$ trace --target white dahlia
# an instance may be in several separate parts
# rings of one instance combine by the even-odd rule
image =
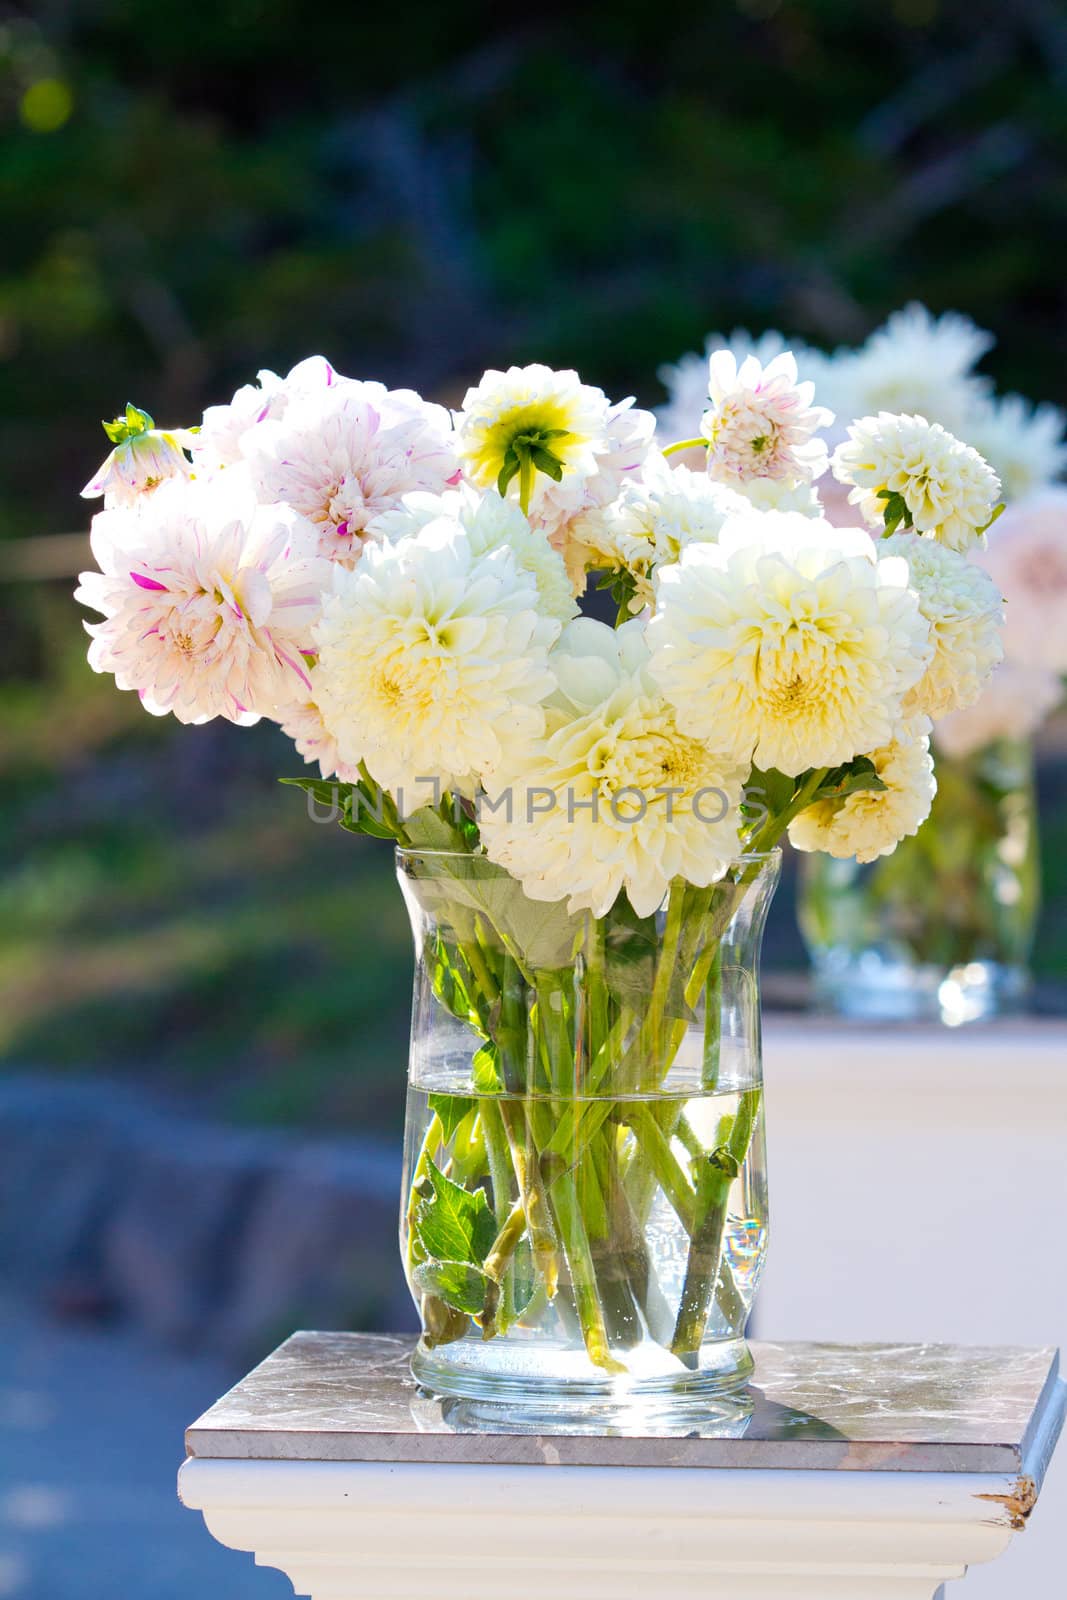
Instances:
[[[648,674],[648,654],[640,622],[632,621],[616,631],[588,618],[570,623],[550,657],[559,688],[547,703],[545,733],[491,780],[479,813],[481,835],[489,856],[521,881],[527,895],[536,900],[569,900],[569,910],[604,915],[624,889],[637,915],[651,915],[662,903],[674,878],[705,886],[721,877],[738,850],[739,806],[745,770],[679,731],[671,710]]]
[[[898,534],[879,543],[878,555],[902,555],[908,564],[911,586],[918,595],[919,608],[929,625],[933,657],[923,676],[904,699],[904,713],[920,713],[936,718],[973,703],[1004,653],[1000,633],[1004,610],[996,584],[980,568],[959,553],[913,534]]]
[[[919,679],[932,656],[927,627],[901,557],[878,560],[875,546],[863,530],[842,530],[798,514],[750,512],[726,521],[717,544],[690,545],[677,564],[659,569],[657,611],[649,626],[653,673],[674,708],[682,730],[739,759],[795,776],[811,767],[835,766],[888,742],[906,694]]]
[[[440,523],[457,527],[467,536],[473,556],[487,555],[499,549],[510,550],[518,568],[535,579],[543,613],[564,623],[576,615],[577,605],[562,555],[552,547],[542,530],[532,527],[515,503],[501,497],[494,489],[480,491],[466,484],[439,495],[420,493],[407,494],[399,506],[373,521],[368,530],[374,537],[394,541],[411,537],[430,525]]]
[[[884,412],[851,423],[846,441],[836,448],[831,465],[837,481],[852,486],[849,498],[872,528],[884,527],[886,510],[902,505],[916,531],[959,551],[984,540],[984,531],[993,516],[1000,488],[999,478],[980,454],[923,416],[895,415]]]
[[[214,472],[242,461],[242,441],[247,431],[258,423],[281,417],[293,395],[312,394],[346,381],[337,374],[329,362],[323,356],[312,356],[300,362],[283,378],[268,369],[259,371],[256,383],[241,386],[227,404],[210,407],[204,411],[201,426],[191,440],[196,470]]]
[[[82,574],[76,598],[105,617],[86,627],[92,638],[88,659],[95,670],[114,673],[118,688],[136,690],[149,712],[174,714],[181,722],[201,722],[219,716],[241,724],[258,719],[310,690],[306,662],[329,568],[315,556],[314,532],[289,514],[258,508],[245,481],[235,473],[225,488],[191,481],[167,485],[136,511],[105,511],[93,519],[92,548],[101,570]]]
[[[404,495],[414,490],[439,491],[458,479],[459,471],[447,411],[426,402],[412,391],[388,391],[382,384],[349,380],[290,395],[281,417],[260,422],[244,433],[240,444],[262,503],[287,503],[319,528],[321,554],[349,566],[359,559],[368,523],[397,505]]]
[[[968,440],[992,465],[1001,479],[1005,498],[1009,505],[1043,489],[1067,470],[1067,413],[1050,403],[1033,406],[1019,395],[1009,394],[979,405],[967,419],[964,431]]]
[[[475,557],[469,539],[453,521],[438,522],[396,543],[369,544],[356,570],[337,569],[316,635],[319,657],[314,676],[314,696],[342,763],[354,768],[362,758],[378,783],[400,796],[408,812],[432,799],[431,780],[469,792],[477,779],[500,763],[506,743],[535,739],[543,728],[542,700],[553,686],[546,653],[559,632],[559,622],[541,615],[536,584],[506,549]]]
[[[826,445],[813,435],[833,421],[833,413],[813,404],[814,384],[799,382],[795,357],[786,350],[765,367],[752,355],[739,365],[730,351],[718,351],[709,358],[709,405],[699,429],[708,442],[707,471],[711,477],[735,487],[749,478],[772,478],[794,483],[815,480],[827,467]]]
[[[1001,739],[1026,739],[1036,732],[1047,716],[1059,706],[1064,696],[1063,680],[1056,674],[1040,668],[1020,665],[1006,660],[995,670],[976,703],[939,720],[934,727],[933,737],[936,750],[951,758],[962,759]]]
[[[869,754],[883,786],[882,790],[860,790],[838,800],[826,799],[815,802],[800,813],[788,827],[790,843],[799,851],[817,851],[866,863],[892,852],[902,839],[916,833],[929,814],[937,787],[929,747],[929,721],[919,716],[904,724],[894,739]]]
[[[127,405],[124,415],[103,426],[114,447],[94,476],[80,493],[85,498],[104,497],[105,510],[132,506],[167,480],[188,478],[191,468],[186,453],[195,437],[188,429],[157,429],[151,415],[132,405]]]
[[[766,478],[750,478],[736,486],[736,491],[751,508],[760,511],[796,512],[808,517],[821,518],[825,515],[817,487],[811,482],[790,483],[786,480]],[[844,525],[855,526],[855,520],[853,515]]]
[[[974,375],[973,367],[994,343],[993,337],[962,315],[951,311],[935,318],[923,305],[914,302],[892,314],[858,349],[841,349],[829,356],[815,356],[808,364],[808,375],[814,379],[821,399],[835,411],[841,430],[852,420],[881,412],[920,414],[970,439],[965,424],[971,412],[989,391],[989,380]]]
[[[715,541],[727,517],[746,510],[746,499],[735,491],[683,465],[674,467],[658,452],[650,456],[641,473],[632,480],[619,498],[602,512],[584,515],[575,524],[574,535],[584,548],[584,567],[594,570],[627,570],[635,580],[635,595],[632,606],[635,611],[653,603],[653,574],[657,567],[677,561],[682,550],[692,543]]]
[[[1040,493],[1009,506],[992,531],[988,548],[978,560],[1005,599],[1004,651],[1007,657],[1018,664],[1067,674],[1067,487],[1051,486]]]

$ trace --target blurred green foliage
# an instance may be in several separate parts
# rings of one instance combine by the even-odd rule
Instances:
[[[1067,16],[1055,0],[809,0],[729,0],[707,7],[541,6],[516,13],[467,0],[393,8],[308,6],[293,0],[224,0],[196,9],[170,0],[51,0],[0,12],[0,539],[84,528],[90,509],[76,496],[107,450],[97,423],[132,398],[165,425],[191,421],[263,366],[279,369],[320,348],[344,371],[413,385],[449,402],[484,366],[534,358],[574,366],[612,392],[658,401],[657,366],[700,344],[709,328],[780,326],[816,343],[853,342],[909,297],[968,312],[1000,339],[989,368],[1004,385],[1062,403],[1067,286],[1053,242],[1067,235]],[[307,822],[301,798],[272,781],[296,764],[276,732],[157,723],[85,667],[79,623],[65,585],[0,589],[0,1053],[9,1059],[175,1073],[239,1114],[329,1120],[397,1116],[411,956],[387,853]],[[1062,964],[1067,882],[1056,882],[1041,966]],[[1067,861],[1060,807],[1049,817],[1048,871]]]
[[[819,343],[854,339],[908,297],[966,310],[1001,336],[996,375],[1037,398],[1063,399],[1058,343],[1067,294],[1051,241],[1067,221],[1067,176],[1061,158],[1067,123],[1067,14],[1052,0],[888,0],[874,7],[843,0],[731,0],[705,8],[583,6],[514,13],[467,0],[389,8],[307,7],[294,0],[227,0],[193,11],[176,0],[71,0],[8,13],[0,28],[0,349],[4,451],[0,530],[21,535],[77,525],[75,495],[101,452],[94,421],[133,397],[166,424],[189,420],[264,365],[280,366],[321,347],[345,370],[411,383],[448,396],[485,364],[537,357],[578,367],[611,390],[656,398],[656,366],[699,344],[709,327],[780,325]]]

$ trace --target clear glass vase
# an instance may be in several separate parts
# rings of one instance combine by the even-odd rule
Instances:
[[[639,919],[623,897],[603,919],[528,899],[518,882],[480,855],[398,851],[398,871],[414,930],[416,957],[401,1232],[407,1276],[424,1330],[412,1365],[419,1381],[439,1395],[507,1405],[508,1415],[576,1417],[635,1407],[676,1415],[679,1404],[722,1397],[742,1388],[752,1368],[744,1334],[768,1243],[758,964],[764,918],[778,876],[778,855],[742,858],[722,883],[701,890],[677,881],[663,910]]]
[[[799,920],[813,966],[816,1002],[821,1009],[868,1020],[940,1020],[953,1025],[1017,1011],[1025,1001],[1030,982],[1028,964],[1039,904],[1039,859],[1032,747],[1028,741],[1002,740],[962,759],[936,755],[937,793],[930,816],[915,836],[905,839],[892,854],[868,865],[812,854],[800,857]]]

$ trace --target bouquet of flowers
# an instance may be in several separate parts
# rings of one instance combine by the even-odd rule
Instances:
[[[934,794],[928,720],[974,703],[1000,654],[1001,602],[994,582],[969,559],[998,511],[999,479],[983,457],[936,422],[883,410],[853,422],[831,465],[852,509],[848,527],[828,522],[815,486],[827,471],[832,420],[788,352],[738,362],[727,348],[711,355],[697,437],[660,443],[652,415],[544,365],[486,372],[453,415],[412,392],[343,377],[316,356],[281,378],[268,371],[190,429],[161,429],[136,406],[105,427],[115,448],[85,493],[104,496],[78,598],[103,618],[88,625],[91,666],[182,722],[276,720],[317,773],[293,778],[350,830],[394,841],[421,958],[413,1030],[413,1122],[403,1221],[409,1275],[424,1321],[423,1355],[455,1345],[454,1392],[470,1393],[481,1352],[545,1336],[569,1380],[698,1376],[715,1345],[740,1339],[765,1240],[754,940],[777,841],[870,860],[921,826]],[[615,626],[580,613],[589,587],[611,596]],[[715,1370],[721,1387],[744,1376],[739,1359]]]
[[[861,870],[863,861],[813,857],[805,864],[800,900],[801,923],[814,960],[820,997],[839,1010],[887,1015],[931,1014],[959,1021],[1017,1003],[1023,994],[1039,896],[1037,837],[1030,737],[1063,698],[1067,656],[1067,490],[1054,485],[1067,467],[1067,415],[1052,405],[1033,406],[1016,394],[999,395],[976,365],[994,344],[994,337],[957,312],[936,317],[913,303],[893,315],[858,348],[841,348],[830,354],[794,346],[801,370],[836,413],[830,440],[843,441],[863,417],[885,410],[921,414],[977,447],[998,472],[1007,509],[974,561],[994,582],[1006,605],[1002,663],[979,694],[962,707],[950,699],[929,704],[939,789],[928,826],[891,857]],[[663,423],[688,426],[699,413],[701,358],[691,355],[663,373],[671,398]],[[830,521],[849,522],[854,512],[841,487],[823,480],[823,498]],[[758,349],[765,360],[786,344],[773,332],[757,342],[737,333],[733,349]]]

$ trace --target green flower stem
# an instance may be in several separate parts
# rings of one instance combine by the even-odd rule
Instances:
[[[612,1201],[613,1194],[620,1187],[615,1149],[615,1125],[609,1123],[592,1149],[589,1167],[583,1170],[577,1185],[610,1345],[623,1348],[633,1346],[640,1338],[640,1320],[633,1290],[626,1242],[618,1234],[619,1215]]]
[[[498,1226],[503,1227],[512,1203],[513,1171],[505,1130],[498,1103],[494,1097],[485,1097],[478,1101],[480,1122],[482,1126],[493,1193],[494,1209]]]
[[[704,1337],[712,1299],[720,1273],[729,1194],[735,1176],[743,1169],[761,1103],[762,1089],[753,1088],[741,1094],[728,1141],[729,1164],[719,1166],[709,1157],[699,1185],[698,1197],[701,1213],[692,1237],[679,1309],[670,1350],[689,1364],[695,1361]]]
[[[722,982],[722,951],[721,942],[716,945],[704,985],[705,1007],[702,1070],[702,1086],[705,1091],[714,1091],[719,1081],[721,1046]]]
[[[638,1046],[639,1058],[642,1064],[652,1066],[662,1042],[661,1035],[671,986],[677,972],[679,948],[681,942],[688,887],[682,879],[675,879],[670,886],[663,939],[658,958],[655,977]]]
[[[526,1211],[523,1200],[519,1199],[514,1205],[483,1263],[482,1269],[487,1277],[499,1285],[503,1283],[504,1275],[527,1226]]]
[[[626,1368],[612,1356],[598,1288],[594,1261],[582,1214],[575,1178],[572,1172],[565,1172],[553,1184],[554,1208],[569,1268],[575,1303],[587,1353],[593,1363],[610,1373],[623,1373]]]
[[[720,1253],[719,1272],[715,1289],[714,1300],[726,1325],[731,1327],[742,1325],[745,1309],[730,1264]]]
[[[667,456],[689,449],[700,448],[705,450],[709,449],[709,440],[703,437],[696,437],[675,442],[663,448],[662,455]]]
[[[520,493],[519,497],[520,507],[523,515],[528,515],[534,484],[536,472],[534,463],[528,450],[521,450],[519,454],[519,477]]]
[[[830,771],[829,766],[813,770],[782,812],[768,818],[750,841],[747,847],[750,853],[762,854],[772,850],[784,834],[789,824],[812,800]],[[755,875],[750,866],[739,881],[745,882]]]
[[[643,1104],[634,1104],[626,1106],[626,1115],[640,1150],[647,1162],[648,1166],[689,1235],[693,1235],[697,1214],[697,1202],[695,1193],[672,1150],[669,1138],[654,1114]]]
[[[530,1241],[535,1263],[550,1301],[555,1297],[559,1279],[557,1240],[552,1218],[552,1210],[538,1160],[530,1158],[527,1120],[518,1101],[501,1099],[500,1108],[520,1195],[523,1201]]]

